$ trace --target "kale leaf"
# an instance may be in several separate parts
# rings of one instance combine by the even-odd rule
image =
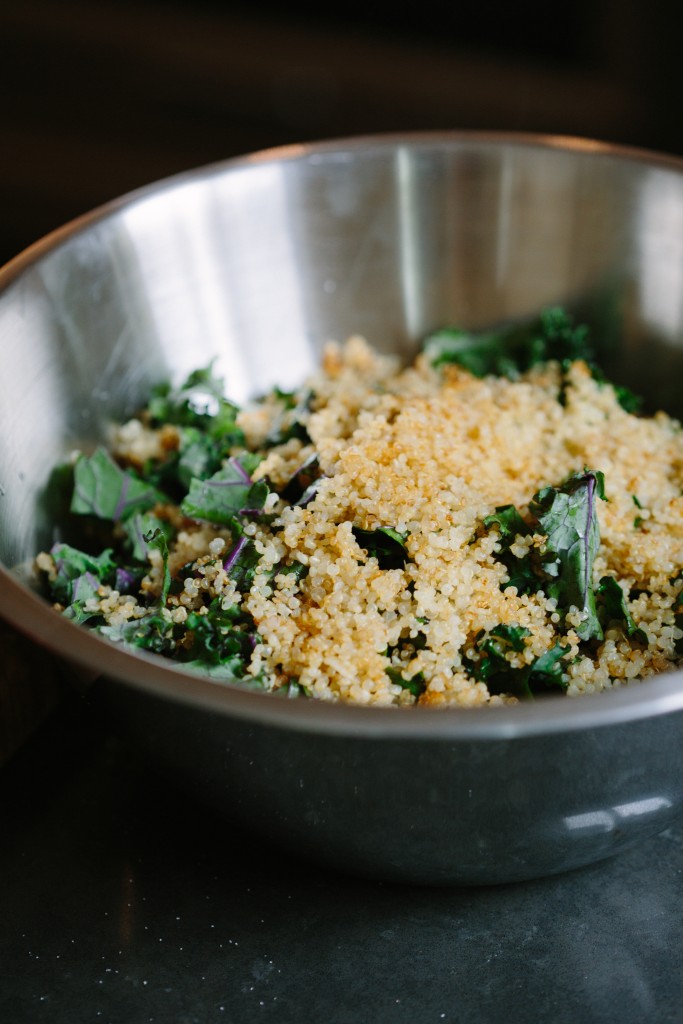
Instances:
[[[171,620],[162,615],[158,609],[151,609],[140,617],[120,622],[115,625],[103,625],[96,628],[96,632],[114,642],[122,642],[128,645],[163,655],[176,654],[176,647],[174,637],[174,626]]]
[[[426,690],[426,681],[423,673],[419,672],[407,680],[398,668],[394,667],[388,667],[385,671],[393,683],[410,692],[417,698]]]
[[[648,637],[644,630],[637,626],[628,608],[624,592],[615,578],[603,575],[596,590],[599,607],[605,626],[611,621],[616,621],[620,623],[628,638],[642,644],[648,644]]]
[[[273,570],[271,575],[276,576],[281,575],[288,576],[293,576],[298,583],[307,577],[309,571],[309,567],[298,561],[293,562],[288,564],[279,563]]]
[[[111,548],[107,548],[99,556],[93,556],[64,543],[56,543],[50,551],[57,575],[48,582],[52,598],[64,607],[64,616],[76,622],[83,623],[99,616],[100,612],[87,610],[85,606],[88,601],[99,596],[98,592],[101,585],[116,585],[119,571]]]
[[[674,618],[675,625],[678,629],[683,630],[683,587],[679,592],[673,604]],[[683,655],[683,636],[675,641],[675,649],[677,654]],[[673,583],[683,579],[683,570],[681,570],[675,578]]]
[[[143,511],[167,500],[167,496],[129,470],[122,470],[103,448],[98,448],[91,457],[80,455],[74,467],[74,488],[71,504],[71,512],[81,515],[91,515],[103,520],[118,521],[123,520],[135,511]]]
[[[159,527],[154,527],[145,534],[143,539],[149,550],[158,550],[162,557],[163,570],[162,577],[162,587],[159,600],[161,608],[165,607],[171,583],[171,576],[169,566],[169,551],[167,534]]]
[[[510,504],[496,507],[494,512],[484,518],[483,525],[487,528],[494,526],[498,527],[501,545],[507,550],[518,535],[526,535],[530,533],[529,527],[515,506]]]
[[[545,487],[536,494],[529,508],[538,523],[539,532],[546,534],[542,566],[547,578],[542,590],[549,596],[556,599],[560,608],[566,609],[574,605],[582,614],[582,622],[575,628],[581,640],[602,639],[603,634],[597,611],[595,593],[592,582],[594,561],[600,542],[600,534],[595,502],[599,496],[605,501],[603,476],[601,472],[586,471],[574,474],[558,487]]]
[[[578,359],[592,363],[593,353],[588,341],[588,328],[584,325],[575,326],[567,313],[562,308],[550,308],[543,311],[538,319],[529,324],[506,326],[488,332],[470,332],[455,328],[444,328],[429,335],[424,341],[424,353],[433,366],[439,367],[449,363],[456,363],[478,377],[494,375],[515,379],[536,365],[554,359],[566,364]]]
[[[514,667],[506,656],[512,652],[523,652],[526,638],[531,633],[526,627],[501,624],[488,631],[481,631],[475,639],[474,644],[477,654],[475,658],[464,657],[463,666],[475,680],[484,682],[492,695],[513,694],[523,698],[532,698],[535,693],[556,689],[567,689],[562,676],[562,659],[569,649],[558,644],[524,667]]]
[[[266,447],[271,447],[285,443],[294,438],[298,439],[304,444],[310,443],[311,439],[305,424],[302,420],[310,409],[313,396],[312,392],[306,390],[299,398],[296,392],[286,392],[276,387],[273,392],[274,397],[280,401],[281,410],[274,420],[265,442]]]
[[[540,591],[557,600],[559,609],[566,610],[573,605],[583,613],[583,620],[576,630],[582,640],[601,639],[603,635],[593,582],[593,565],[600,541],[596,504],[598,498],[605,500],[603,473],[586,469],[581,473],[575,473],[557,487],[545,487],[534,496],[529,509],[534,524],[529,526],[513,505],[500,506],[482,521],[486,528],[497,528],[500,536],[500,551],[497,557],[506,567],[509,579],[500,586],[503,590],[514,586],[521,595]],[[537,532],[546,536],[541,556],[534,550],[520,559],[510,551],[516,536]]]
[[[111,584],[116,577],[117,564],[111,548],[107,548],[99,556],[93,556],[64,543],[55,543],[50,552],[56,571],[56,576],[50,583],[50,590],[55,600],[65,606],[72,602],[74,585],[81,577],[88,576],[97,581],[97,586],[103,583]]]
[[[147,562],[150,545],[148,537],[158,531],[165,538],[166,542],[170,541],[174,534],[174,530],[171,524],[148,511],[143,512],[135,512],[124,521],[122,525],[124,534],[130,546],[132,558],[141,562]],[[159,547],[158,543],[152,546]]]
[[[235,423],[240,408],[224,397],[224,380],[213,373],[212,364],[191,373],[179,387],[173,389],[169,383],[160,384],[153,389],[146,411],[147,418],[154,425],[172,424],[177,426],[199,428],[215,439],[220,438],[235,446],[244,444],[244,435]]]
[[[436,368],[449,364],[458,364],[478,378],[490,375],[502,376],[514,380],[535,366],[550,361],[558,361],[564,374],[575,360],[583,360],[588,366],[594,379],[601,385],[611,384],[595,361],[595,354],[589,340],[587,325],[575,325],[569,314],[561,307],[550,307],[531,323],[506,325],[494,330],[475,332],[452,327],[442,328],[427,336],[423,343],[423,350],[430,363]],[[618,402],[626,412],[637,414],[643,401],[623,385],[613,385]],[[564,384],[559,397],[563,402]]]
[[[305,504],[308,496],[312,497],[321,474],[317,452],[308,457],[290,478],[280,492],[282,497],[291,504]]]
[[[253,634],[241,629],[235,624],[239,611],[239,607],[222,608],[220,598],[215,598],[204,613],[192,612],[188,615],[185,625],[189,635],[186,648],[191,656],[191,660],[199,660],[208,665],[225,664],[235,677],[243,675],[252,653],[254,645]]]
[[[357,542],[371,557],[376,557],[380,568],[384,570],[403,568],[408,560],[408,555],[405,545],[408,535],[395,530],[390,527],[380,527],[373,530],[365,530],[355,526],[351,529]]]
[[[537,572],[531,554],[520,557],[512,553],[510,549],[516,537],[528,535],[531,530],[515,506],[511,504],[497,507],[494,512],[484,518],[483,524],[486,529],[493,527],[498,528],[500,551],[497,557],[506,567],[508,572],[508,580],[501,586],[502,591],[514,586],[520,595],[537,592],[541,584],[542,576]]]
[[[258,565],[260,560],[260,556],[253,541],[245,536],[240,536],[224,562],[224,568],[237,589],[241,592],[245,592],[250,589]]]
[[[181,504],[181,512],[190,518],[225,525],[238,525],[241,517],[249,515],[257,515],[262,512],[269,490],[265,481],[252,482],[249,470],[252,463],[247,461],[245,457],[231,457],[220,470],[207,479],[193,479],[187,496]]]

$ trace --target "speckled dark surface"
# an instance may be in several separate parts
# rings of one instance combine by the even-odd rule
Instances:
[[[683,1020],[683,973],[679,964],[683,932],[683,829],[680,825],[610,861],[568,875],[508,887],[477,889],[422,889],[369,883],[308,867],[234,829],[176,791],[78,701],[61,710],[0,774],[0,1020],[9,1024],[26,1022],[127,1024],[229,1022],[447,1022],[679,1022]]]

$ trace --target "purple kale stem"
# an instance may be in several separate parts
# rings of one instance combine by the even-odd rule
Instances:
[[[595,477],[589,472],[584,478],[587,487],[588,495],[588,513],[585,534],[583,539],[584,543],[584,553],[586,570],[584,590],[582,595],[584,607],[586,603],[589,585],[590,549],[590,535],[594,513],[594,503]]]
[[[223,565],[224,570],[228,573],[238,559],[240,554],[249,541],[246,537],[242,536],[238,541],[229,554]]]
[[[87,572],[76,579],[73,584],[71,598],[71,602],[74,603],[78,600],[78,592],[82,584],[83,579],[87,581],[96,591],[100,584],[98,579],[91,572]]]
[[[238,459],[233,456],[228,460],[232,468],[234,469],[241,475],[244,482],[252,482],[251,478],[244,468],[240,463]]]
[[[119,567],[116,571],[116,579],[115,584],[116,588],[120,593],[124,593],[128,592],[135,582],[135,577],[127,570]]]
[[[149,549],[147,542],[141,528],[139,518],[136,517],[135,525],[135,533],[141,548],[145,553],[148,553]]]
[[[301,497],[296,503],[296,505],[303,508],[307,506],[316,496],[318,488],[324,477],[321,477],[306,488]]]
[[[122,482],[119,497],[114,511],[113,518],[116,522],[120,519],[125,509],[127,493],[130,485],[130,477],[126,474],[122,474]]]
[[[245,481],[235,479],[229,480],[216,480],[209,479],[201,481],[202,487],[223,489],[226,488],[233,488],[238,487],[242,489],[247,481]],[[251,482],[248,477],[247,479],[250,484]]]

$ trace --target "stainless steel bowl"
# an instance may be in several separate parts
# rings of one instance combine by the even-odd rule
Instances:
[[[367,709],[278,699],[201,680],[161,660],[112,646],[56,614],[30,589],[30,558],[54,538],[56,509],[45,496],[51,470],[70,450],[102,440],[109,422],[135,411],[152,382],[178,377],[215,356],[238,401],[274,383],[294,384],[314,365],[323,342],[359,332],[381,349],[411,354],[423,333],[447,322],[474,327],[534,313],[547,304],[563,303],[591,323],[604,343],[610,372],[678,415],[683,409],[680,387],[683,358],[683,162],[580,140],[480,134],[441,134],[362,139],[292,147],[214,166],[139,191],[70,224],[17,257],[0,274],[0,558],[0,613],[15,626],[74,665],[162,763],[200,796],[300,855],[380,878],[429,883],[492,883],[545,875],[603,858],[668,826],[683,807],[683,674],[675,673],[605,696],[550,700],[489,711]]]

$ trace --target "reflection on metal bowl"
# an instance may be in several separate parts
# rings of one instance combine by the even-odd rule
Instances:
[[[426,332],[449,321],[471,328],[533,314],[548,304],[563,304],[596,328],[610,374],[680,416],[680,374],[683,363],[683,162],[580,140],[480,134],[442,134],[361,139],[287,148],[213,166],[142,190],[63,228],[15,259],[0,275],[0,332],[4,356],[0,387],[0,614],[71,664],[165,768],[203,799],[303,856],[376,877],[431,884],[504,882],[557,872],[600,859],[666,827],[683,809],[683,677],[677,672],[616,693],[573,700],[555,698],[485,711],[362,708],[274,698],[190,676],[177,666],[116,647],[59,616],[32,590],[25,566],[52,538],[57,511],[44,497],[51,471],[71,449],[102,441],[110,422],[135,412],[150,385],[215,360],[238,401],[273,384],[294,385],[313,367],[325,341],[362,332],[378,349],[410,355]]]

